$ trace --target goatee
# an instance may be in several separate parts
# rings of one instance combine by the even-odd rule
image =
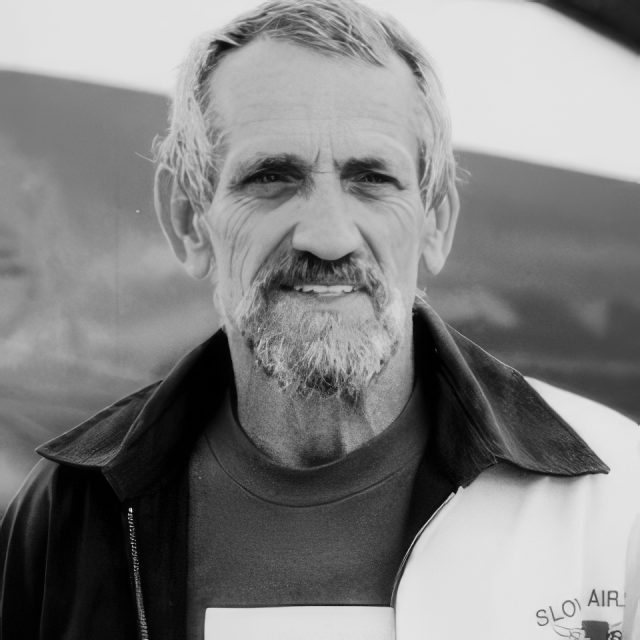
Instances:
[[[364,391],[390,360],[402,339],[406,314],[399,292],[388,287],[381,271],[371,255],[368,259],[348,257],[337,261],[324,261],[308,253],[290,252],[277,258],[269,260],[262,266],[252,284],[234,312],[231,320],[242,335],[260,367],[287,392],[301,396],[339,397],[354,406],[358,405]],[[373,311],[365,317],[355,317],[332,310],[319,310],[312,305],[298,304],[292,301],[293,291],[294,286],[320,283],[354,286],[355,295],[367,294]]]

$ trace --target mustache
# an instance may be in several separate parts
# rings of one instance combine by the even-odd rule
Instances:
[[[316,283],[324,283],[340,285],[352,285],[356,288],[368,294],[381,304],[387,299],[387,290],[381,270],[372,259],[368,260],[358,257],[348,256],[332,261],[324,260],[310,253],[294,251],[282,255],[275,259],[267,261],[259,270],[253,283],[264,294],[273,289],[290,288],[296,285]]]

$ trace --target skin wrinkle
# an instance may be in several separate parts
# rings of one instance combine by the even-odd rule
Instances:
[[[370,225],[369,227],[362,227],[360,230],[366,243],[371,249],[374,258],[384,273],[389,273],[397,277],[397,272],[393,264],[385,260],[384,256],[378,253],[376,249],[376,243],[373,236],[374,232]],[[406,202],[399,200],[392,202],[391,212],[390,213],[399,223],[404,231],[408,234],[412,232],[409,222],[412,218],[410,207]],[[403,247],[404,243],[402,240],[398,243],[387,245],[392,249],[401,251]],[[389,216],[389,211],[384,212]]]
[[[362,392],[397,348],[404,317],[397,305],[399,295],[391,293],[378,266],[373,261],[348,257],[340,261],[325,262],[309,254],[292,254],[284,249],[283,255],[272,255],[258,273],[250,289],[233,314],[232,320],[246,340],[258,363],[268,375],[274,376],[285,390],[290,389],[301,395],[313,393],[330,396],[337,395],[357,406]],[[340,316],[329,313],[323,316],[320,324],[305,312],[297,318],[296,329],[302,334],[303,340],[296,340],[290,333],[293,328],[279,320],[280,308],[277,292],[284,286],[290,287],[299,282],[329,282],[353,284],[371,297],[377,321],[381,326],[381,330],[369,323],[364,327],[345,324]],[[330,325],[339,330],[342,325],[352,340],[334,343],[333,332],[325,335],[324,328]],[[300,326],[305,327],[308,331],[300,331]],[[291,330],[283,331],[287,325]]]
[[[421,150],[429,145],[423,141],[418,139],[415,157],[419,159],[414,165],[417,177],[421,179],[421,173],[419,168],[423,162],[422,157],[423,151]],[[418,128],[423,128],[422,109],[419,105],[415,105],[413,112],[415,121],[413,124]],[[341,119],[334,118],[317,118],[317,122],[322,122],[341,125],[346,128],[350,125]],[[276,119],[273,117],[265,117],[249,119],[254,123],[268,123]],[[370,122],[369,119],[359,116],[353,115],[350,119],[356,122]],[[291,118],[291,122],[299,121],[306,124],[308,116],[302,116],[298,118]],[[319,174],[330,173],[330,170],[309,169],[307,171]],[[313,161],[313,165],[317,164],[320,153],[320,149]],[[399,173],[403,170],[402,163],[398,166],[397,172]],[[218,126],[220,126],[221,118],[217,115]],[[237,168],[234,172],[238,173]],[[301,162],[307,166],[307,163]],[[310,131],[309,138],[312,134]],[[387,148],[389,144],[387,140]],[[392,167],[394,166],[392,161]]]
[[[444,262],[452,234],[441,232],[440,221],[456,220],[458,200],[454,192],[452,208],[436,218],[434,194],[444,195],[454,184],[455,163],[451,147],[449,119],[440,84],[426,55],[404,30],[366,7],[344,0],[320,0],[309,5],[292,0],[269,2],[217,32],[204,33],[181,66],[168,135],[154,146],[160,170],[160,196],[173,175],[173,188],[182,188],[209,231],[210,245],[200,239],[198,230],[189,236],[180,235],[193,224],[187,221],[172,234],[167,207],[158,210],[171,243],[193,277],[203,277],[208,262],[217,307],[227,319],[251,286],[262,265],[279,252],[306,252],[330,262],[348,256],[377,263],[390,290],[396,290],[405,315],[400,345],[364,392],[359,414],[345,403],[286,394],[256,365],[244,339],[230,323],[227,331],[235,376],[240,421],[248,435],[278,462],[302,466],[320,453],[327,459],[358,447],[391,423],[404,405],[413,384],[413,366],[411,314],[420,255],[431,273],[437,273]],[[273,186],[261,193],[255,185],[242,198],[227,192],[233,160],[255,157],[256,153],[297,153],[313,165],[308,184],[279,191]],[[271,302],[280,304],[279,339],[285,340],[296,323],[290,311],[312,310],[313,323],[333,314],[349,322],[375,320],[370,298],[364,294],[307,297],[279,292]],[[396,193],[390,186],[373,186],[338,171],[339,162],[370,156],[401,158],[404,192]],[[430,157],[419,157],[428,148]],[[434,179],[425,184],[426,173]]]
[[[189,197],[195,203],[203,200],[197,193],[206,193],[206,201],[216,185],[207,183],[208,176],[199,174],[203,150],[207,144],[201,138],[202,114],[210,122],[208,111],[215,97],[207,85],[211,75],[224,59],[240,48],[257,41],[271,39],[299,47],[348,64],[364,63],[384,68],[395,58],[400,58],[410,72],[420,97],[415,105],[417,137],[430,142],[422,147],[432,149],[429,159],[423,156],[417,164],[421,169],[420,176],[423,205],[434,197],[437,202],[446,195],[447,185],[454,179],[455,163],[450,143],[450,123],[440,84],[432,64],[422,49],[399,24],[363,6],[346,2],[320,2],[302,11],[299,2],[277,0],[267,3],[220,30],[203,34],[193,46],[180,71],[169,132],[165,140],[157,140],[154,145],[159,163],[167,166],[183,185],[194,185]],[[213,141],[215,134],[212,127],[206,127]],[[430,174],[434,180],[433,184],[424,178]]]
[[[233,273],[234,269],[234,263],[238,263],[238,272],[243,273],[246,269],[246,263],[249,257],[250,242],[248,242],[247,236],[250,226],[250,220],[253,215],[257,214],[258,205],[247,198],[245,203],[234,216],[230,218],[228,227],[225,228],[222,235],[222,242],[228,249],[228,254],[226,262],[226,273]],[[220,312],[224,318],[228,317],[224,308],[218,308],[219,314]],[[241,255],[238,259],[237,254],[241,250]],[[242,293],[244,296],[244,289]]]
[[[411,314],[419,257],[424,248],[425,216],[421,198],[417,157],[420,146],[411,115],[418,90],[401,62],[389,69],[359,65],[357,77],[346,72],[343,59],[333,59],[286,44],[265,41],[245,47],[222,60],[211,81],[218,97],[219,120],[225,124],[226,152],[219,168],[218,187],[204,219],[209,229],[216,266],[217,304],[226,320],[237,385],[239,418],[248,435],[271,456],[286,464],[302,464],[321,455],[330,459],[356,447],[388,425],[404,405],[412,387]],[[383,285],[373,297],[363,292],[344,294],[327,300],[268,286],[257,295],[262,307],[248,300],[264,265],[273,265],[274,256],[306,255],[325,265],[353,261],[374,269]],[[285,158],[293,166],[273,168],[286,179],[265,184],[251,177],[254,170],[263,175],[271,170],[260,163],[266,158]],[[327,281],[331,274],[308,264],[295,276],[304,282]],[[270,334],[258,367],[250,353],[269,329]],[[285,377],[278,383],[270,376],[276,368],[299,376],[295,384]],[[327,77],[328,90],[317,93],[318,77]],[[322,398],[333,395],[342,399],[329,405]],[[250,92],[235,91],[238,84],[252,87]],[[378,174],[389,177],[380,182],[369,178]],[[277,384],[298,391],[282,393]],[[253,314],[257,319],[253,327],[247,319]],[[279,70],[284,63],[288,77]]]
[[[418,177],[413,153],[419,146],[416,142],[407,140],[399,142],[394,138],[400,133],[404,139],[408,137],[408,131],[398,130],[392,119],[387,121],[389,132],[394,131],[393,137],[389,137],[387,132],[380,131],[383,118],[377,127],[373,121],[370,127],[357,126],[354,120],[346,130],[346,123],[337,119],[328,119],[318,120],[312,117],[316,128],[316,132],[304,132],[304,118],[300,127],[294,127],[289,123],[287,139],[281,142],[296,149],[269,154],[261,149],[261,141],[274,136],[269,130],[257,125],[255,121],[238,119],[229,125],[238,128],[249,127],[256,139],[236,141],[235,148],[230,150],[225,160],[226,181],[231,183],[232,179],[228,174],[237,172],[241,167],[243,162],[252,162],[266,155],[287,156],[300,159],[301,163],[318,170],[317,166],[323,157],[330,156],[332,145],[328,142],[320,143],[321,138],[328,134],[340,143],[344,138],[352,138],[369,131],[369,135],[360,142],[363,146],[362,158],[373,157],[393,164],[399,171],[410,173],[414,178]],[[332,171],[335,167],[331,162],[324,171]],[[311,161],[308,165],[304,155],[311,155]],[[273,124],[282,124],[279,120],[273,119]],[[243,156],[248,156],[248,160],[243,160]],[[270,105],[274,110],[278,106]]]
[[[243,212],[242,216],[239,215],[233,219],[229,230],[226,235],[226,239],[230,242],[232,242],[234,238],[239,232],[239,227],[246,223],[249,223],[250,214]],[[404,211],[402,212],[393,210],[394,207],[405,208],[402,199],[398,198],[397,199],[389,198],[392,204],[393,215],[400,217],[406,215]],[[376,195],[374,194],[359,194],[360,196],[375,203]],[[241,267],[244,267],[246,256],[244,256]],[[247,198],[248,204],[250,207],[250,198]],[[333,172],[326,172],[327,176]],[[234,183],[233,190],[237,188]],[[314,170],[313,173],[321,173]],[[381,184],[380,189],[385,188]]]
[[[243,184],[254,174],[260,172],[268,173],[270,171],[284,170],[289,167],[292,170],[299,170],[300,177],[312,171],[312,167],[301,158],[293,154],[278,154],[274,155],[262,154],[257,154],[257,156],[245,162],[239,162],[237,166],[233,168],[229,186],[230,191],[240,191],[247,185]]]

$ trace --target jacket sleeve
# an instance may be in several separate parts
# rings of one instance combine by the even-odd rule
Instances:
[[[46,562],[53,489],[57,465],[43,459],[35,467],[10,505],[0,525],[0,640],[34,640],[40,638],[40,625],[46,570]]]

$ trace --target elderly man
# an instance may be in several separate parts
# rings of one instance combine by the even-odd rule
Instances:
[[[43,458],[10,508],[2,528],[2,638],[304,639],[521,638],[621,638],[624,611],[630,630],[636,607],[633,529],[639,505],[638,435],[634,425],[603,407],[522,377],[443,324],[415,292],[420,260],[433,275],[443,267],[452,243],[459,208],[448,118],[440,86],[427,59],[399,25],[354,2],[275,0],[198,42],[183,65],[168,136],[157,145],[156,208],[170,245],[191,276],[210,279],[223,329],[185,358],[164,381],[133,394],[40,449]]]

